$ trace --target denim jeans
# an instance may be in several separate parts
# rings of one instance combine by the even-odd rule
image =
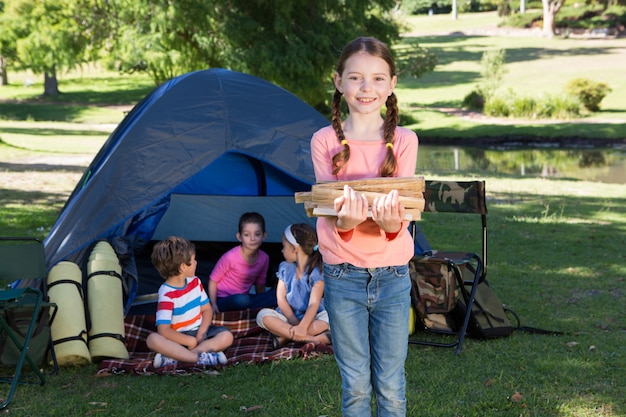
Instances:
[[[262,307],[273,308],[277,307],[276,293],[275,289],[267,289],[265,292],[257,294],[237,294],[219,298],[217,300],[217,304],[220,312],[262,308]]]
[[[348,264],[331,265],[323,264],[325,284],[324,300],[329,316],[333,346],[342,379],[342,412],[344,417],[357,417],[372,416],[371,399],[374,394],[377,416],[406,416],[406,389],[405,364],[408,348],[408,330],[411,284],[407,265],[379,268],[358,268]]]

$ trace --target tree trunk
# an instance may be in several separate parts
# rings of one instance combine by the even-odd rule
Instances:
[[[58,84],[56,76],[56,70],[54,65],[52,68],[44,73],[44,96],[55,97],[59,95]]]
[[[8,76],[7,72],[6,59],[5,57],[0,55],[0,87],[9,84],[8,81]]]
[[[543,25],[542,34],[547,37],[554,37],[556,33],[555,30],[555,25],[556,15],[566,0],[542,0],[543,8]]]

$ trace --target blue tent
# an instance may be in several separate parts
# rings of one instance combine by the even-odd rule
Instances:
[[[68,260],[83,266],[93,245],[100,240],[131,242],[130,246],[136,249],[137,242],[153,241],[174,234],[196,241],[235,241],[238,217],[245,211],[258,211],[266,218],[269,242],[280,242],[283,228],[289,223],[309,221],[302,206],[294,202],[294,192],[309,190],[314,181],[309,142],[313,132],[329,122],[322,115],[288,91],[256,77],[223,69],[210,69],[185,74],[161,85],[134,107],[110,136],[83,175],[44,242],[48,270],[61,261]]]

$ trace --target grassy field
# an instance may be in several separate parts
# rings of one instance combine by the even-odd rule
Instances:
[[[565,331],[563,336],[530,335],[518,332],[507,338],[493,341],[467,340],[459,356],[450,349],[410,346],[407,367],[408,416],[457,417],[626,417],[626,362],[624,346],[626,327],[626,191],[623,185],[498,175],[487,176],[489,243],[489,281],[505,304],[519,314],[523,325]],[[448,16],[414,18],[415,34],[407,35],[407,41],[439,49],[441,64],[437,71],[418,81],[402,80],[399,96],[411,112],[421,137],[501,135],[527,132],[545,137],[576,132],[624,140],[624,126],[614,120],[626,120],[626,100],[621,53],[626,45],[626,40],[549,40],[532,37],[432,36],[424,33],[441,33],[497,26],[494,14],[462,15],[453,23]],[[0,234],[45,236],[87,164],[128,109],[154,87],[142,76],[122,77],[88,68],[61,77],[62,98],[53,103],[32,100],[43,88],[31,74],[15,74],[11,86],[0,88],[0,186]],[[16,416],[148,416],[152,415],[310,417],[340,416],[340,379],[334,358],[330,356],[307,361],[297,360],[260,365],[241,365],[210,373],[175,377],[116,375],[97,375],[97,365],[63,369],[50,378],[45,386],[19,386],[7,413]],[[614,91],[607,97],[601,113],[588,120],[551,125],[529,121],[500,121],[454,117],[442,109],[456,106],[476,81],[481,50],[504,46],[511,49],[512,64],[506,80],[512,87],[533,94],[560,90],[563,80],[581,73],[607,76]],[[471,216],[426,213],[420,225],[435,248],[479,251],[479,221]],[[428,171],[426,178],[456,179]],[[6,396],[8,385],[0,383],[0,397]],[[29,88],[22,83],[30,77],[36,83]]]

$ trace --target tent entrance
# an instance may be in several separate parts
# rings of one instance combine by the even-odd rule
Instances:
[[[153,235],[152,240],[160,240],[172,235],[181,236],[193,241],[237,242],[236,236],[240,214],[253,211],[260,213],[265,218],[267,234],[266,242],[280,243],[282,238],[282,232],[289,224],[298,223],[308,223],[315,226],[315,219],[307,217],[304,208],[301,204],[296,204],[293,196],[232,196],[172,194],[169,207],[161,219]]]

